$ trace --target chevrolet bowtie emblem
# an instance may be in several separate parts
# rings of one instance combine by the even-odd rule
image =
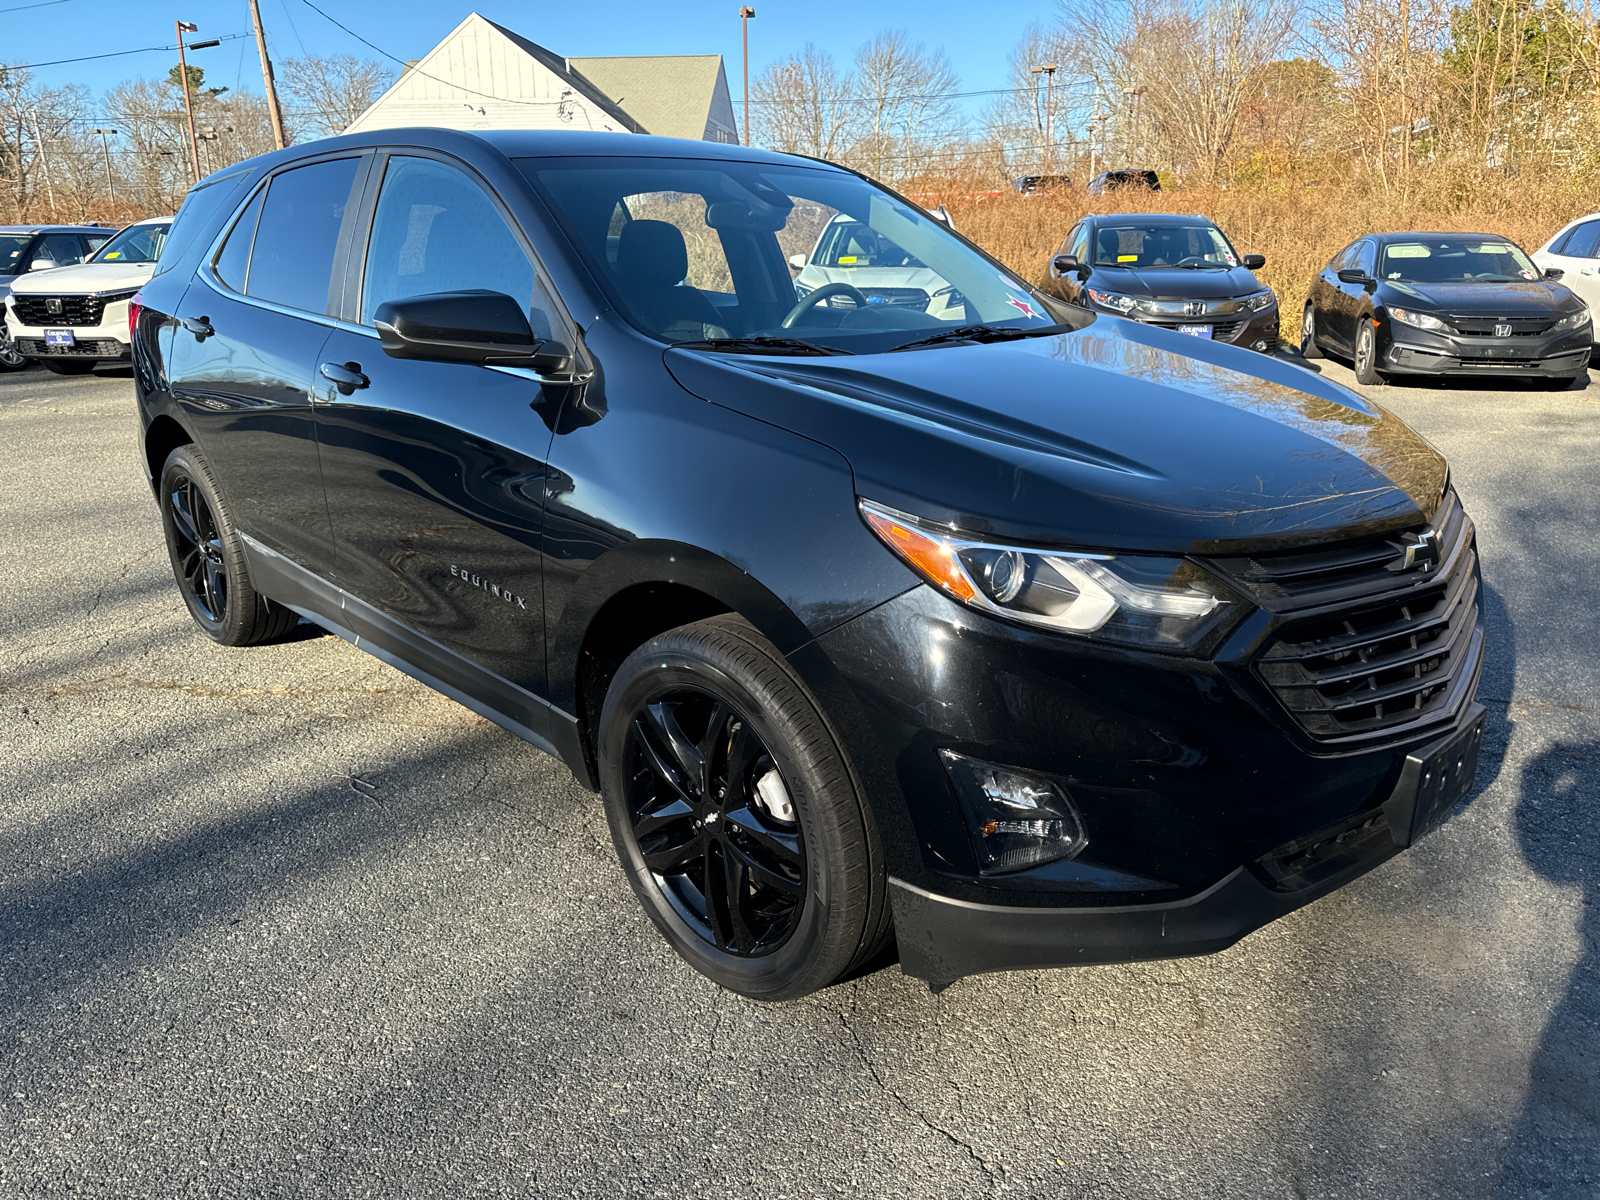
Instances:
[[[1440,558],[1438,532],[1430,528],[1415,535],[1406,535],[1402,541],[1388,543],[1400,552],[1400,557],[1386,565],[1389,571],[1400,573],[1419,569],[1427,572],[1437,566]]]

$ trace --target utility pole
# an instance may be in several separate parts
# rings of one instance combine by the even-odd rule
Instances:
[[[263,73],[265,91],[273,130],[275,149],[283,149],[288,145],[275,85],[275,81],[266,43],[257,0],[250,0],[250,7]]]
[[[108,148],[107,137],[117,135],[119,131],[108,129],[90,129],[87,133],[101,136],[110,202],[114,209],[116,202],[113,178]]]
[[[180,85],[184,96],[193,182],[198,183],[201,179],[192,105],[190,84],[187,74],[185,53],[184,34],[199,31],[196,24],[179,21],[175,21],[177,41],[180,58]]]
[[[1053,161],[1053,76],[1059,68],[1055,62],[1030,67],[1031,73],[1045,75],[1047,82],[1047,93],[1045,115],[1045,149],[1044,174],[1051,173]]]
[[[738,12],[741,19],[743,43],[743,98],[744,120],[744,143],[747,148],[750,144],[749,85],[748,26],[748,21],[756,15],[755,8],[742,5]]]

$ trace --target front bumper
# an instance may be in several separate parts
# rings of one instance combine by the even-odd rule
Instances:
[[[1200,317],[1191,322],[1176,318],[1155,319],[1135,314],[1124,314],[1114,310],[1091,306],[1094,310],[1177,332],[1181,326],[1205,325],[1211,329],[1210,340],[1270,354],[1278,348],[1280,313],[1276,303],[1263,310],[1250,314]]]
[[[1588,368],[1592,347],[1588,328],[1550,336],[1540,335],[1497,338],[1491,337],[1447,336],[1392,322],[1387,329],[1387,345],[1381,348],[1380,370],[1393,374],[1445,375],[1452,374],[1501,375],[1533,377],[1570,377]]]
[[[54,358],[93,359],[99,361],[122,361],[131,358],[131,345],[126,339],[127,319],[125,303],[108,306],[106,314],[97,326],[61,325],[74,335],[74,345],[67,347],[49,345],[46,340],[46,328],[21,325],[11,311],[6,314],[7,329],[16,348],[27,357],[37,359]]]

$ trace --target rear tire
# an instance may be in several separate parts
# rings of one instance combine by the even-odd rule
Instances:
[[[1306,359],[1321,359],[1325,356],[1315,340],[1315,310],[1313,305],[1309,303],[1305,306],[1303,313],[1301,345],[1301,356]]]
[[[40,360],[51,372],[61,375],[83,375],[92,372],[97,364],[97,360],[44,358]]]
[[[297,614],[257,593],[250,584],[242,543],[206,460],[195,445],[180,447],[169,455],[161,473],[159,492],[162,520],[174,576],[192,617],[209,638],[225,646],[254,645],[284,635],[298,623]]]
[[[599,723],[598,760],[607,819],[628,881],[661,934],[689,964],[723,987],[762,1002],[794,999],[827,986],[880,951],[892,935],[884,862],[875,825],[845,759],[816,702],[776,648],[740,617],[726,614],[662,633],[628,656],[609,685]]]

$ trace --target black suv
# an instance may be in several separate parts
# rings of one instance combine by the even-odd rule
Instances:
[[[1445,814],[1471,784],[1483,709],[1473,701],[1483,650],[1473,530],[1438,455],[1392,416],[1297,366],[1066,307],[1039,293],[918,208],[849,171],[811,160],[709,143],[583,133],[384,130],[283,150],[213,176],[191,192],[132,320],[142,444],[179,588],[202,631],[227,646],[274,638],[304,615],[557,756],[603,801],[623,869],[653,922],[688,962],[725,986],[764,1000],[802,996],[897,944],[903,968],[937,986],[976,972],[1215,951],[1390,857]],[[844,213],[960,295],[941,318],[833,283],[797,297],[786,262]]]
[[[1089,215],[1071,229],[1049,264],[1049,274],[1069,303],[1164,327],[1178,333],[1271,353],[1279,346],[1279,308],[1274,293],[1259,282],[1253,271],[1265,265],[1264,255],[1238,253],[1216,224],[1200,215],[1134,213]]]

